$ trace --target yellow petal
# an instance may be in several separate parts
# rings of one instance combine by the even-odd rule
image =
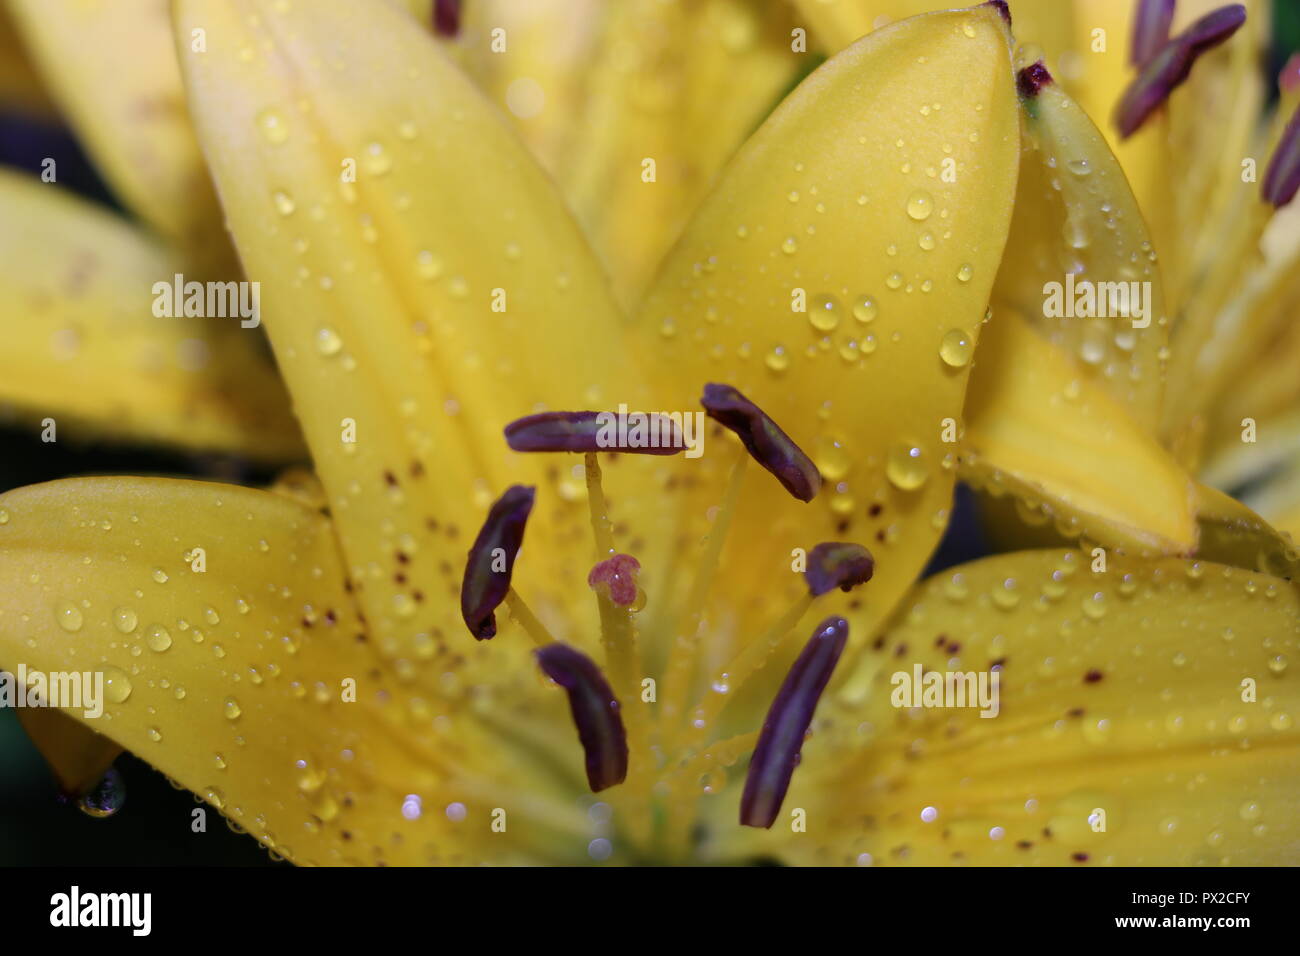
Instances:
[[[900,864],[1099,865],[1294,864],[1300,821],[1295,811],[1300,757],[1300,599],[1290,583],[1228,568],[1170,558],[1151,563],[1119,558],[1094,575],[1087,553],[1052,551],[997,556],[947,571],[923,585],[861,671],[865,681],[824,702],[786,803],[806,809],[807,833],[791,837],[773,829],[762,849],[804,862]],[[979,708],[894,707],[891,699],[917,666],[933,672],[1000,673],[997,716],[981,718]],[[1242,700],[1246,680],[1254,686],[1253,702]]]
[[[433,709],[388,678],[353,606],[328,518],[280,495],[217,484],[159,479],[97,478],[60,481],[0,495],[0,665],[12,672],[91,673],[104,675],[102,716],[86,716],[86,708],[64,707],[62,711],[130,750],[197,794],[274,851],[300,864],[442,863],[534,860],[556,833],[584,823],[580,810],[556,810],[543,785],[513,799],[493,780],[521,778],[530,757],[503,756],[501,738],[487,738],[469,710]],[[492,834],[490,813],[503,805],[512,819],[508,834]],[[515,699],[534,705],[547,694],[530,679]],[[458,655],[429,647],[444,672],[455,672]],[[515,708],[502,717],[536,725],[540,715]],[[589,836],[568,842],[581,853]]]
[[[1056,343],[1080,360],[1084,372],[1100,381],[1125,404],[1139,423],[1153,428],[1160,419],[1169,328],[1160,273],[1143,217],[1117,162],[1096,126],[1056,82],[1049,82],[1023,101],[1024,140],[1015,210],[1007,250],[994,291],[995,301],[1010,303]]]
[[[1270,4],[1267,0],[1246,0],[1247,17],[1243,26],[1226,43],[1197,60],[1185,85],[1169,98],[1167,131],[1171,166],[1165,174],[1177,179],[1172,197],[1173,233],[1161,251],[1168,281],[1185,291],[1178,304],[1190,310],[1218,304],[1205,301],[1210,296],[1194,288],[1207,282],[1207,273],[1226,272],[1228,279],[1235,278],[1225,236],[1238,221],[1251,219],[1259,202],[1259,184],[1243,181],[1243,159],[1255,158],[1261,169],[1267,166],[1267,154],[1255,156],[1254,141],[1267,96],[1263,66],[1268,57]],[[1174,31],[1180,31],[1221,3],[1200,1],[1178,5]],[[1211,286],[1217,277],[1209,275]]]
[[[588,75],[588,96],[562,178],[565,193],[606,263],[624,303],[636,303],[726,161],[773,107],[797,76],[801,60],[790,51],[790,29],[781,4],[754,4],[740,0],[707,0],[686,5],[639,0],[613,5],[603,42]]]
[[[301,438],[282,385],[257,330],[241,328],[238,317],[156,317],[152,311],[154,283],[169,283],[185,268],[181,261],[137,228],[57,187],[17,174],[0,171],[0,219],[25,226],[0,232],[0,303],[6,347],[0,354],[0,399],[16,407],[21,419],[43,428],[46,417],[66,434],[103,434],[132,441],[168,443],[190,448],[235,452],[266,460],[289,459],[302,455]]]
[[[1074,0],[1072,54],[1060,62],[1063,84],[1096,125],[1119,162],[1151,232],[1153,246],[1159,255],[1171,257],[1182,238],[1177,233],[1175,209],[1179,184],[1173,172],[1181,170],[1187,158],[1176,155],[1170,144],[1168,111],[1158,111],[1135,135],[1122,140],[1112,116],[1135,72],[1129,63],[1135,5],[1129,0]],[[1182,288],[1170,277],[1166,277],[1167,305],[1174,315],[1181,304]],[[1179,4],[1180,13],[1186,4]]]
[[[94,156],[104,176],[124,203],[158,230],[220,260],[225,238],[213,191],[186,114],[171,36],[167,4],[152,0],[13,0],[9,8],[60,108]]]
[[[832,59],[802,83],[740,151],[668,260],[639,317],[637,331],[668,387],[663,408],[690,407],[705,381],[732,383],[768,412],[817,462],[827,482],[820,497],[807,506],[796,505],[766,474],[748,478],[726,563],[733,593],[754,594],[756,575],[788,574],[791,550],[828,539],[862,541],[875,551],[877,564],[864,612],[878,621],[920,570],[946,523],[954,480],[942,431],[960,418],[969,364],[1008,224],[1018,153],[1017,114],[1005,24],[992,6],[920,16],[873,33]],[[740,634],[756,635],[783,610],[784,592],[765,587],[741,611],[761,623],[740,624]],[[940,177],[951,160],[955,183]]]
[[[609,9],[598,0],[535,0],[524,5],[507,0],[490,0],[462,5],[460,31],[445,42],[462,67],[505,116],[544,168],[558,179],[572,158],[575,138],[581,135],[582,110],[587,97],[593,58],[598,54]]]
[[[4,109],[45,117],[54,113],[54,107],[47,94],[34,65],[27,54],[10,15],[5,7],[0,6],[0,104]]]
[[[43,707],[14,708],[24,731],[46,760],[62,792],[70,796],[79,796],[97,784],[122,751],[121,747],[86,724],[80,723],[60,710]]]
[[[1231,215],[1205,221],[1201,233],[1219,237],[1219,256],[1203,264],[1185,317],[1175,331],[1175,354],[1170,383],[1171,400],[1165,424],[1171,433],[1205,427],[1206,457],[1215,457],[1222,442],[1237,443],[1240,419],[1245,415],[1260,421],[1291,405],[1298,388],[1293,366],[1300,338],[1291,319],[1296,290],[1296,266],[1300,259],[1300,207],[1295,203],[1275,211],[1254,192],[1241,198]],[[1253,153],[1271,157],[1285,125],[1300,101],[1296,93],[1284,93],[1268,130],[1257,138]]]
[[[801,23],[806,24],[827,52],[834,53],[871,31],[909,17],[946,8],[940,0],[793,0]],[[1073,38],[1071,12],[1076,0],[1054,0],[1050,3],[1012,3],[1013,31],[1021,42],[1034,44],[1046,50],[1050,64],[1055,65],[1060,54],[1068,49]]]
[[[501,434],[505,423],[542,408],[648,407],[604,277],[554,188],[501,118],[425,31],[401,10],[338,0],[309,4],[189,0],[178,5],[178,36],[202,25],[208,32],[208,53],[181,56],[194,114],[244,266],[261,285],[262,315],[306,432],[370,626],[385,654],[408,660],[433,633],[468,640],[455,603],[467,550],[490,501],[509,483],[542,484],[544,500],[528,529],[542,559],[523,562],[525,594],[531,580],[551,580],[580,599],[593,548],[581,496],[565,501],[572,461],[509,453]],[[473,661],[489,682],[498,666],[489,655]],[[439,674],[430,672],[428,692],[440,696]]]
[[[1241,502],[1217,490],[1198,483],[1196,507],[1200,536],[1198,554],[1211,560],[1290,579],[1300,578],[1300,551],[1292,540]]]
[[[636,0],[604,5],[555,0],[545,3],[491,3],[466,5],[464,43],[474,44],[467,67],[555,177],[611,275],[621,302],[634,304],[723,165],[792,84],[807,57],[795,53],[783,3],[751,3],[746,0],[703,0],[666,4],[656,0]],[[505,30],[505,52],[494,51],[492,30]]]
[[[966,404],[966,433],[961,475],[975,486],[995,494],[1011,493],[1040,521],[1052,519],[1063,533],[1082,535],[1104,546],[1170,554],[1191,554],[1197,543],[1193,481],[1145,429],[1140,427],[1098,381],[1085,375],[1067,356],[1037,335],[1013,309],[999,309],[984,329]]]
[[[1300,538],[1300,501],[1293,496],[1292,504],[1284,510],[1279,510],[1272,518],[1272,524],[1282,531],[1288,534],[1294,539]],[[1295,477],[1293,470],[1291,478],[1294,485]]]

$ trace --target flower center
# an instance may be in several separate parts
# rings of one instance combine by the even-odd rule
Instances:
[[[535,652],[543,672],[566,690],[592,791],[609,789],[626,851],[641,859],[677,860],[690,856],[700,834],[695,810],[699,794],[720,792],[730,768],[752,751],[743,794],[730,825],[770,827],[780,810],[818,701],[847,642],[848,624],[832,617],[817,627],[772,703],[762,728],[723,738],[718,733],[724,709],[776,654],[819,597],[838,588],[846,591],[868,580],[874,567],[870,553],[862,545],[834,542],[819,544],[808,551],[804,593],[762,633],[719,666],[704,654],[708,625],[705,614],[751,456],[797,500],[809,502],[822,487],[815,465],[777,424],[733,387],[709,384],[702,399],[708,415],[737,434],[744,448],[732,467],[710,531],[702,542],[684,598],[658,618],[649,641],[642,642],[637,617],[648,601],[637,580],[642,564],[633,556],[616,550],[599,457],[600,452],[671,454],[682,448],[612,448],[599,428],[601,412],[554,412],[522,418],[506,428],[507,440],[516,451],[583,453],[589,515],[597,560],[586,579],[597,601],[604,661],[599,664],[572,646],[556,642],[509,582],[533,492],[515,485],[493,508],[469,558],[461,600],[468,627],[482,640],[493,608],[503,602],[540,649]],[[649,676],[642,646],[668,649],[657,676]]]

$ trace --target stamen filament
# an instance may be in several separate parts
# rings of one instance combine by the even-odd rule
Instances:
[[[506,602],[510,610],[512,618],[519,623],[539,647],[544,647],[556,640],[541,621],[530,609],[516,590],[512,588],[506,593]]]
[[[706,538],[704,550],[684,606],[685,612],[682,630],[671,644],[663,681],[663,702],[659,717],[661,727],[675,728],[684,709],[694,667],[698,632],[702,623],[708,594],[720,562],[720,557],[737,504],[749,455],[743,448],[730,474],[728,487],[718,515]]]
[[[691,714],[687,733],[689,737],[703,736],[714,723],[728,701],[736,697],[736,692],[746,681],[764,668],[777,650],[812,606],[815,597],[804,593],[765,634],[751,642],[731,659],[723,670],[714,677],[700,704]],[[720,692],[717,687],[726,687]]]
[[[602,474],[596,453],[588,451],[585,455],[585,474],[590,515],[597,546],[598,558],[602,560],[614,553],[613,533],[602,485]]]
[[[740,762],[742,756],[753,750],[759,735],[758,730],[745,733],[712,743],[705,749],[684,759],[664,780],[669,794],[663,802],[664,812],[657,822],[655,855],[658,859],[671,860],[690,856],[691,823],[696,819],[693,809],[697,799],[690,794],[693,788],[700,788],[700,779],[714,768],[723,773]]]

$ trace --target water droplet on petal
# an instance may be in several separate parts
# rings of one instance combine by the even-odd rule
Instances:
[[[102,819],[112,816],[124,805],[126,792],[124,780],[116,768],[110,767],[104,775],[91,789],[78,799],[77,806],[84,813],[96,819]]]
[[[151,650],[161,653],[169,649],[172,645],[172,638],[167,628],[160,624],[155,624],[150,627],[144,640]]]
[[[929,218],[933,209],[933,200],[930,194],[922,189],[912,193],[907,202],[907,213],[912,220],[923,221]]]
[[[765,364],[770,370],[779,374],[788,369],[790,362],[790,358],[784,347],[780,346],[775,346],[767,355],[764,360]]]
[[[81,630],[84,622],[82,611],[73,602],[62,602],[55,610],[55,617],[58,624],[65,632],[74,633]]]
[[[876,317],[878,313],[878,309],[876,301],[870,295],[861,295],[856,300],[853,306],[853,314],[856,320],[864,324],[872,322]]]
[[[929,475],[929,469],[923,451],[919,446],[906,442],[896,444],[890,451],[886,463],[886,474],[890,482],[901,490],[909,491],[917,489],[924,485]]]
[[[125,702],[130,696],[133,690],[131,682],[127,674],[119,668],[112,666],[107,666],[103,668],[104,686],[104,694],[108,701],[118,704]]]
[[[288,139],[288,128],[283,119],[278,112],[268,109],[258,113],[255,120],[257,126],[266,141],[274,145],[280,145]]]
[[[971,337],[961,329],[950,329],[943,337],[940,347],[940,356],[944,363],[953,368],[961,368],[970,363],[974,350],[974,344]]]
[[[823,294],[814,298],[813,307],[809,314],[810,323],[816,330],[826,332],[834,330],[839,325],[839,302],[832,296]]]
[[[328,327],[322,327],[317,331],[315,339],[317,350],[322,356],[332,356],[338,354],[342,347],[342,340],[338,333]]]

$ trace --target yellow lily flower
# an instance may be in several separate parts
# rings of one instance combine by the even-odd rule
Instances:
[[[11,0],[0,22],[6,72],[0,79],[0,102],[12,111],[48,114],[57,109],[75,130],[122,204],[144,224],[133,222],[74,196],[65,186],[64,156],[45,156],[36,176],[0,170],[0,215],[10,227],[0,238],[0,290],[10,347],[0,359],[0,397],[13,420],[42,432],[46,441],[95,436],[138,444],[165,444],[283,464],[305,453],[283,386],[259,337],[228,322],[182,315],[162,320],[151,308],[154,282],[239,278],[206,168],[186,116],[166,6],[149,0],[97,3]]]
[[[1300,599],[1290,581],[1237,563],[1235,548],[1274,539],[1195,487],[1146,430],[1160,422],[1160,389],[1075,365],[1091,341],[1074,325],[1034,333],[1015,311],[1024,269],[1042,268],[1007,240],[1042,227],[1024,199],[1026,154],[1082,141],[1118,201],[1131,201],[1105,142],[1014,53],[1005,3],[913,16],[855,40],[804,81],[743,145],[694,214],[629,320],[559,192],[486,97],[407,12],[381,3],[177,0],[173,27],[192,120],[248,278],[261,283],[263,315],[319,475],[268,491],[172,479],[74,478],[0,494],[0,661],[41,673],[104,672],[106,712],[82,722],[162,769],[278,854],[300,864],[726,861],[1095,864],[1293,862],[1297,681],[1287,665],[1300,633]],[[959,465],[1015,490],[1021,480],[1114,540],[1111,554],[1057,547],[986,558],[913,586],[946,526]],[[701,402],[715,422],[698,459],[601,451],[590,409],[662,410],[684,434]],[[1113,479],[1091,482],[1031,446],[1050,425],[1025,406],[1077,374],[1080,414],[1063,416],[1070,449],[1129,452]],[[933,675],[964,675],[995,692],[980,709],[928,701]],[[956,452],[968,391],[984,422],[978,459]],[[1219,517],[1224,564],[1178,556],[1211,547],[1207,515]],[[1150,478],[1155,500],[1127,507],[1122,494]],[[1123,259],[1127,244],[1088,259],[1100,271]],[[1040,212],[1071,221],[1074,192]],[[1023,378],[1008,359],[1036,357]],[[644,274],[629,265],[622,295]]]

